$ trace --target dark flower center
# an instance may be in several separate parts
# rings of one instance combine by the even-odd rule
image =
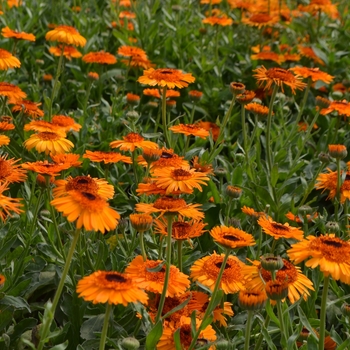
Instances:
[[[173,158],[173,154],[166,152],[162,152],[161,158],[163,158],[168,159]]]
[[[82,195],[89,200],[93,201],[94,200],[96,199],[96,196],[90,193],[86,192],[81,192]]]
[[[222,262],[218,262],[214,264],[216,265],[215,266],[219,268],[219,270],[222,266]],[[229,269],[231,266],[228,262],[227,264],[226,262],[225,269]]]
[[[105,277],[106,280],[110,282],[115,282],[124,283],[128,280],[127,279],[120,275],[116,274],[107,274]]]
[[[343,246],[342,242],[338,242],[333,240],[328,239],[330,240],[325,239],[327,240],[323,240],[323,243],[330,246],[337,248],[341,248]]]
[[[230,235],[223,235],[223,238],[227,240],[234,241],[240,241],[240,239],[238,237]]]
[[[289,231],[289,228],[281,224],[277,223],[271,223],[271,225],[275,230],[288,231]]]

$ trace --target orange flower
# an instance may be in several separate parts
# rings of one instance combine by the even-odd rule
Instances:
[[[88,78],[92,80],[98,80],[99,78],[99,74],[95,72],[89,72],[88,74]]]
[[[258,60],[273,61],[279,64],[279,65],[285,61],[285,57],[283,55],[272,52],[269,52],[263,51],[256,54],[252,55],[251,54],[251,59],[254,60]]]
[[[306,84],[302,82],[299,75],[293,75],[290,70],[286,70],[281,68],[274,68],[266,69],[263,65],[262,67],[255,69],[256,74],[253,75],[257,79],[259,87],[265,84],[265,90],[271,88],[273,84],[278,85],[284,93],[283,85],[287,85],[292,89],[292,93],[295,94],[295,90],[298,89],[303,90],[306,86]]]
[[[127,102],[132,105],[138,105],[140,101],[140,96],[132,93],[127,93],[126,98]]]
[[[216,141],[219,136],[220,132],[220,127],[216,124],[211,122],[203,121],[198,121],[200,122],[196,123],[198,126],[208,131],[212,134],[213,140]]]
[[[133,259],[125,271],[132,279],[136,283],[142,288],[153,293],[157,293],[161,294],[163,289],[165,276],[165,266],[162,266],[158,272],[151,271],[164,262],[160,260],[148,260],[144,261],[142,256],[140,255]],[[170,265],[170,272],[168,288],[166,292],[166,297],[173,297],[183,294],[190,285],[190,282],[188,276],[181,272],[176,266]]]
[[[110,146],[112,148],[119,148],[122,150],[134,152],[135,148],[149,148],[154,149],[159,148],[157,144],[151,141],[145,141],[143,137],[136,133],[132,132],[122,138],[124,139],[122,140],[111,141]]]
[[[145,96],[150,96],[161,99],[162,90],[159,91],[158,89],[145,89],[144,88],[143,93]],[[181,93],[175,90],[167,89],[166,94],[166,98],[170,98],[179,97]]]
[[[109,64],[115,64],[117,61],[114,55],[104,51],[101,51],[97,52],[91,52],[83,56],[82,60],[87,63]]]
[[[12,30],[7,26],[4,28],[2,28],[2,33],[3,37],[8,38],[14,38],[19,40],[23,40],[34,41],[36,40],[35,36],[32,34],[23,32],[19,32]]]
[[[55,125],[50,122],[39,120],[37,121],[32,121],[29,123],[24,125],[24,130],[27,131],[46,132],[53,132],[63,135],[61,136],[65,136],[65,132],[57,125]]]
[[[59,126],[60,128],[66,132],[73,130],[78,132],[81,128],[82,127],[80,124],[76,123],[74,119],[70,117],[62,115],[54,115],[52,118],[52,124],[55,125]]]
[[[192,90],[188,93],[190,97],[190,98],[195,101],[199,101],[202,97],[203,96],[203,92],[196,90]]]
[[[121,11],[119,15],[119,18],[125,18],[132,19],[136,18],[136,14],[132,12],[128,11]]]
[[[0,183],[5,183],[3,182],[11,183],[20,182],[24,182],[27,178],[25,170],[21,169],[20,165],[16,164],[16,163],[20,161],[20,159],[16,160],[14,158],[10,159],[7,159],[7,155],[3,155],[5,156],[0,156]]]
[[[19,68],[21,65],[20,61],[8,51],[3,49],[0,49],[0,70],[6,70],[10,68]]]
[[[332,82],[334,77],[326,73],[319,70],[319,68],[296,67],[295,67],[290,68],[291,72],[292,71],[296,74],[305,78],[311,78],[311,80],[315,82],[319,80],[324,82],[328,84]]]
[[[120,46],[117,51],[118,55],[126,57],[140,57],[147,58],[147,56],[146,52],[142,49],[137,47],[129,46]]]
[[[151,163],[151,168],[154,169],[159,168],[172,167],[176,168],[189,166],[189,165],[188,161],[174,153],[175,152],[171,149],[167,149],[163,148],[160,153],[158,160],[155,161]],[[137,160],[139,164],[144,165],[142,166],[147,166],[147,162],[145,160],[143,156],[139,156]],[[147,147],[144,151],[145,153],[146,149],[148,153]],[[156,152],[158,156],[159,153],[160,152]]]
[[[8,136],[4,135],[0,135],[0,147],[4,145],[8,145],[10,142],[10,138]]]
[[[43,76],[43,80],[47,82],[52,80],[53,78],[54,77],[50,74],[44,74]]]
[[[245,109],[261,117],[267,117],[269,112],[269,108],[258,103],[254,102],[252,103],[250,103],[244,106]],[[274,115],[273,111],[272,114],[273,115]]]
[[[83,158],[85,158],[89,159],[93,162],[103,162],[106,164],[112,163],[116,163],[121,161],[128,164],[132,164],[132,160],[131,157],[125,156],[119,153],[115,152],[110,152],[92,151],[86,150],[84,156],[83,154]]]
[[[264,26],[271,26],[279,22],[279,17],[277,16],[272,16],[266,13],[258,13],[254,14],[249,17],[243,17],[241,22],[250,26],[255,26],[259,28],[259,29],[263,27]]]
[[[79,46],[84,47],[86,43],[86,39],[82,36],[79,33],[75,28],[70,26],[64,25],[60,25],[55,28],[47,33],[45,37],[46,40],[51,41],[57,41],[65,44]]]
[[[4,96],[9,98],[11,100],[16,101],[21,100],[27,97],[26,93],[23,92],[20,88],[15,85],[5,82],[0,82],[0,96]]]
[[[66,217],[69,222],[77,221],[76,224],[77,229],[84,228],[89,231],[93,230],[102,232],[103,234],[107,231],[110,231],[115,229],[121,216],[116,211],[109,207],[109,204],[101,197],[99,195],[87,192],[82,192],[74,190],[68,192],[66,196],[56,198],[49,203],[56,208],[57,211],[62,212],[62,215]]]
[[[312,48],[313,47],[308,47],[300,45],[298,45],[298,49],[300,54],[303,56],[311,59],[316,63],[324,66],[325,64],[323,60],[318,57]]]
[[[199,137],[203,139],[205,139],[209,136],[209,132],[195,124],[181,124],[170,127],[169,129],[175,133],[179,133],[183,134],[187,136],[191,136],[191,135]]]
[[[237,228],[224,226],[215,226],[210,232],[210,234],[215,241],[223,246],[227,248],[234,249],[255,245],[255,241],[253,236]]]
[[[214,16],[208,17],[202,20],[202,23],[205,24],[209,24],[212,26],[218,25],[221,26],[229,26],[233,24],[233,20],[225,15],[220,15],[222,16]]]
[[[263,216],[259,218],[258,223],[262,228],[265,233],[272,236],[275,239],[283,238],[290,239],[302,240],[305,233],[298,228],[290,226],[289,225],[288,223],[283,224],[275,222],[271,218],[267,218]]]
[[[151,68],[147,70],[144,70],[143,74],[137,81],[143,84],[147,84],[153,86],[157,85],[163,87],[167,87],[172,89],[175,87],[182,88],[188,86],[188,83],[193,83],[195,80],[191,73],[184,73],[179,70],[170,68],[166,68],[156,69]]]
[[[2,184],[0,184],[0,217],[3,222],[5,222],[8,216],[11,216],[11,212],[13,212],[17,214],[19,214],[23,212],[22,208],[21,210],[22,204],[18,202],[20,202],[21,198],[14,198],[8,197],[2,194],[7,190],[8,190],[8,183],[6,182]]]
[[[12,112],[22,112],[26,115],[27,115],[33,118],[33,119],[40,118],[44,116],[44,112],[40,109],[38,108],[41,104],[42,103],[37,103],[27,100],[17,100],[12,108]],[[10,101],[10,103],[14,103],[12,102]]]
[[[299,216],[295,215],[291,212],[289,212],[286,214],[285,215],[287,218],[288,219],[297,223],[302,223],[302,221]],[[309,223],[310,222],[318,217],[318,213],[316,212],[313,214],[308,214],[306,215],[306,219]]]
[[[70,168],[70,164],[59,164],[49,163],[49,162],[45,160],[45,161],[30,162],[22,163],[21,165],[24,169],[36,172],[37,173],[43,175],[56,176],[60,175],[60,172],[69,168]]]
[[[9,123],[5,121],[1,121],[3,122],[0,122],[0,130],[2,131],[6,131],[15,129],[15,127],[13,123]]]
[[[70,60],[73,58],[78,58],[82,57],[82,54],[73,46],[69,46],[65,45],[63,49],[63,56]],[[49,48],[49,52],[55,56],[61,56],[62,52],[62,47],[58,46],[58,47],[53,46]]]
[[[349,103],[345,100],[341,101],[332,101],[329,105],[328,107],[322,109],[320,113],[322,114],[320,115],[326,115],[332,112],[336,112],[340,115],[342,115],[348,117],[350,116],[350,103]]]
[[[79,160],[80,156],[79,154],[67,153],[63,154],[55,154],[57,155],[50,154],[50,156],[54,163],[62,165],[62,164],[67,165],[70,167],[80,167],[82,163],[83,162]]]
[[[29,139],[28,139],[23,143],[25,147],[29,150],[34,148],[40,153],[45,152],[46,155],[50,153],[54,154],[66,153],[70,151],[74,147],[73,143],[65,138],[60,134],[52,132],[41,132],[36,134],[31,135]]]
[[[142,56],[133,56],[128,60],[121,60],[121,62],[127,65],[127,66],[139,68],[148,69],[154,66],[156,66],[155,65],[151,63],[147,57],[146,58]]]

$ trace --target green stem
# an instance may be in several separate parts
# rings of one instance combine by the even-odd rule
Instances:
[[[245,327],[245,341],[244,350],[249,350],[250,338],[251,328],[253,316],[253,313],[250,309],[248,312],[248,316],[247,321]]]
[[[137,160],[136,149],[132,152],[132,162],[133,170],[135,179],[135,183],[137,186],[138,182],[137,165]]]
[[[104,318],[104,322],[101,335],[100,342],[99,350],[103,350],[105,349],[105,345],[109,323],[110,316],[113,305],[108,303],[107,303],[105,316]]]
[[[254,350],[260,350],[261,348],[261,344],[264,338],[264,336],[262,332],[261,331],[258,339],[255,345]],[[267,329],[268,325],[269,325],[270,319],[269,315],[267,315],[265,319],[265,321],[263,327],[265,329]]]
[[[274,102],[278,89],[278,85],[275,84],[273,90],[272,95],[270,100],[268,116],[267,115],[266,135],[265,145],[266,147],[266,154],[267,158],[268,172],[270,174],[272,170],[273,166],[273,161],[271,151],[271,146],[270,142],[271,136],[271,127],[272,123],[273,107]]]
[[[177,240],[177,247],[178,263],[178,268],[182,273],[182,253],[183,241],[181,240]]]
[[[341,187],[341,162],[339,156],[336,160],[337,168],[337,186],[336,190],[335,207],[335,221],[338,222],[339,216],[339,208],[341,197],[340,189]]]
[[[205,313],[202,319],[202,322],[192,339],[192,341],[188,349],[189,350],[193,350],[196,344],[199,335],[202,330],[202,324],[204,324],[206,320],[210,315],[212,311],[212,306],[216,298],[215,298],[220,286],[222,276],[224,272],[227,261],[230,253],[230,249],[226,249],[224,258],[218,275],[210,301],[208,305]]]
[[[285,344],[287,344],[287,340],[289,337],[286,332],[287,332],[287,330],[284,323],[282,308],[281,306],[282,306],[281,300],[278,300],[276,301],[277,305],[278,316],[280,323],[280,327],[282,339],[284,338],[285,340]]]
[[[146,262],[147,258],[144,242],[144,237],[143,232],[139,232],[139,236],[141,252],[144,262],[145,260]]]
[[[173,217],[171,214],[167,214],[169,215],[166,215],[168,222],[167,232],[166,251],[166,267],[164,283],[163,290],[161,296],[155,321],[155,325],[158,322],[162,315],[162,313],[168,288],[169,281],[170,277],[171,257],[172,231],[172,227]]]
[[[42,326],[40,334],[40,341],[37,350],[42,350],[48,336],[51,324],[54,318],[56,308],[58,304],[65,282],[66,277],[68,273],[73,256],[75,249],[77,243],[79,238],[80,233],[80,229],[76,229],[71,246],[68,252],[64,269],[61,276],[61,279],[57,288],[51,307],[47,308],[45,313],[47,312],[46,318],[44,314],[44,320]]]
[[[310,78],[309,76],[307,86],[304,92],[303,100],[302,101],[300,106],[299,113],[298,114],[294,126],[295,124],[295,128],[297,128],[306,104],[308,95],[309,93],[312,82],[311,76]]]
[[[166,101],[166,96],[167,86],[165,86],[163,87],[162,96],[162,114],[163,132],[164,134],[167,147],[169,148],[171,147],[168,132],[167,124],[167,120]]]
[[[326,325],[326,309],[328,293],[328,290],[330,279],[329,275],[324,277],[323,290],[321,302],[320,321],[319,342],[318,350],[324,350],[325,331]]]

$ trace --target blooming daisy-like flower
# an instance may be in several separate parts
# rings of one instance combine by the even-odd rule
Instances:
[[[0,183],[5,183],[3,182],[11,183],[20,182],[24,182],[27,178],[25,170],[21,168],[19,164],[15,164],[21,159],[15,160],[14,158],[10,159],[7,159],[7,155],[3,155],[5,156],[0,156]]]
[[[241,290],[245,289],[246,280],[253,271],[252,267],[247,266],[236,257],[229,255],[219,286],[219,288],[223,290],[225,294],[236,293]],[[190,277],[194,280],[209,288],[213,292],[224,258],[224,254],[219,255],[215,253],[195,261],[190,270]]]
[[[137,47],[129,46],[120,46],[117,51],[118,55],[126,57],[140,57],[147,58],[147,56],[146,52],[142,49]]]
[[[195,220],[185,220],[180,214],[177,220],[172,223],[172,238],[176,240],[188,240],[197,237],[201,236],[206,230],[204,229],[206,225],[203,221]],[[168,221],[163,217],[155,220],[154,223],[154,233],[159,234],[166,236],[167,234]]]
[[[71,141],[67,139],[60,134],[53,132],[42,132],[35,134],[31,135],[29,139],[28,139],[23,143],[25,147],[29,150],[35,148],[39,153],[43,153],[47,154],[52,153],[53,155],[58,154],[70,152],[74,145]]]
[[[35,41],[36,39],[34,35],[30,33],[20,32],[19,32],[12,30],[7,26],[4,28],[2,28],[1,33],[3,37],[8,38],[13,38],[19,40]]]
[[[0,184],[0,218],[4,223],[9,215],[10,217],[12,212],[18,214],[22,213],[24,211],[21,209],[22,205],[20,202],[21,198],[16,198],[8,197],[2,194],[7,190],[8,190],[8,182],[3,182],[5,183]]]
[[[70,117],[62,115],[54,115],[52,118],[52,124],[59,126],[60,128],[66,132],[73,130],[78,132],[81,128],[82,127],[80,124],[76,123],[74,119]]]
[[[45,39],[49,41],[57,41],[65,44],[79,46],[84,47],[86,43],[86,39],[73,27],[65,25],[60,25],[50,31],[45,35]]]
[[[136,14],[132,12],[128,11],[121,11],[119,15],[119,18],[125,18],[132,19],[136,18]]]
[[[236,101],[243,105],[250,103],[254,99],[256,95],[254,91],[246,90],[245,91],[241,93],[236,95]]]
[[[64,196],[68,195],[70,191],[86,192],[97,195],[103,199],[106,200],[113,198],[114,194],[114,187],[108,183],[105,179],[93,178],[88,175],[86,176],[78,176],[74,178],[70,176],[64,180],[62,179],[55,181],[56,188],[53,189],[53,194],[55,198]]]
[[[155,182],[157,186],[166,190],[166,194],[169,194],[175,191],[180,191],[186,193],[192,193],[194,188],[197,188],[202,193],[202,189],[201,185],[207,185],[206,182],[210,180],[206,175],[200,172],[196,172],[195,169],[185,168],[157,168],[151,171],[155,179]]]
[[[288,297],[291,303],[298,301],[302,296],[305,301],[309,295],[310,296],[309,290],[314,290],[312,281],[309,280],[306,276],[302,274],[300,267],[294,265],[286,259],[282,259],[283,261],[283,266],[280,270],[276,271],[275,280],[282,282],[286,282],[288,286]],[[264,290],[266,282],[272,281],[272,277],[271,272],[264,269],[259,261],[253,261],[253,266],[255,270],[251,276],[251,280],[247,282],[246,287],[248,289],[260,290]]]
[[[209,24],[212,26],[218,25],[219,26],[229,26],[233,24],[233,20],[225,15],[220,15],[222,16],[211,16],[203,19],[202,22],[204,24]]]
[[[10,123],[6,121],[2,121],[1,123],[0,121],[0,131],[6,131],[15,129],[15,127],[13,123]]]
[[[168,87],[172,89],[176,87],[181,89],[182,88],[187,87],[189,83],[193,83],[195,80],[191,73],[183,73],[181,70],[169,68],[165,68],[155,69],[151,68],[147,70],[144,70],[143,74],[137,81],[143,84],[154,86]]]
[[[87,54],[82,57],[82,60],[87,63],[109,64],[115,64],[117,61],[114,55],[104,51],[100,51],[98,52],[91,52]]]
[[[201,159],[197,156],[195,156],[192,160],[192,167],[198,172],[204,173],[204,174],[208,175],[212,175],[214,174],[213,170],[213,166],[205,160]]]
[[[323,108],[320,112],[321,115],[326,115],[333,112],[337,112],[339,116],[340,115],[348,117],[350,116],[350,104],[348,101],[344,100],[340,101],[334,101],[330,102],[329,106],[325,108]]]
[[[61,56],[62,52],[62,48],[63,50],[63,56],[70,60],[73,58],[78,58],[82,57],[82,54],[73,46],[64,46],[63,48],[59,46],[57,47],[53,46],[49,48],[49,52],[55,56]]]
[[[179,133],[183,134],[187,136],[191,136],[191,135],[199,137],[203,139],[207,138],[209,135],[209,131],[206,131],[208,130],[202,128],[195,124],[181,124],[170,127],[169,130],[175,133]]]
[[[154,180],[150,178],[143,179],[144,182],[138,184],[138,189],[137,187],[136,191],[139,196],[143,194],[148,195],[146,196],[158,194],[164,196],[165,196],[165,189],[163,189],[157,186]]]
[[[103,162],[106,164],[121,162],[129,164],[133,163],[131,157],[125,156],[119,153],[115,152],[110,152],[92,151],[86,150],[84,156],[83,154],[83,158],[85,158],[89,159],[93,162]]]
[[[297,223],[302,223],[302,220],[298,217],[300,216],[295,215],[291,212],[288,212],[285,216],[290,220]],[[318,217],[318,213],[316,212],[312,214],[308,214],[306,215],[306,219],[309,223],[310,222]]]
[[[55,154],[57,155],[50,154],[50,156],[54,163],[59,164],[66,164],[70,166],[68,167],[80,167],[82,163],[83,162],[79,160],[80,156],[79,154],[67,153],[63,153],[65,154]]]
[[[38,108],[41,104],[42,103],[37,103],[27,100],[17,100],[12,108],[12,112],[22,112],[26,115],[32,117],[33,119],[40,118],[44,116],[44,112],[40,109]]]
[[[243,23],[250,26],[255,26],[259,28],[259,29],[265,26],[272,26],[277,23],[278,23],[280,17],[276,16],[272,16],[266,13],[257,13],[255,14],[250,15],[252,16],[242,18],[242,23]]]
[[[4,135],[0,135],[0,147],[4,145],[8,145],[10,142],[10,138],[8,136]]]
[[[244,106],[245,109],[261,117],[267,117],[269,112],[269,108],[258,103],[254,102],[250,103],[249,103]],[[274,115],[274,112],[272,112],[272,115]]]
[[[293,67],[289,69],[294,72],[296,74],[303,77],[304,78],[311,78],[312,81],[323,81],[323,82],[328,84],[332,82],[334,77],[326,73],[319,70],[319,68],[314,68],[300,67],[296,66],[298,67]]]
[[[184,159],[184,157],[179,156],[171,149],[162,148],[161,150],[159,159],[151,163],[151,167],[152,169],[161,168],[171,167],[175,168],[184,167],[188,167],[189,165],[188,161]],[[140,155],[137,159],[139,165],[147,166],[147,162],[146,162],[144,157]],[[146,149],[148,150],[143,150],[145,154],[145,151],[150,152],[151,150]],[[158,149],[153,149],[157,151],[157,155],[159,151]]]
[[[160,260],[148,260],[144,261],[142,256],[136,256],[131,262],[125,271],[132,279],[136,283],[142,288],[148,291],[161,294],[163,289],[165,276],[165,266],[160,267],[159,271],[153,271],[161,264],[164,262]],[[170,265],[170,272],[169,283],[166,296],[174,297],[183,294],[190,285],[190,282],[188,276],[181,272],[176,266]]]
[[[6,70],[10,68],[18,68],[21,66],[21,62],[14,56],[9,52],[7,50],[1,49],[0,50],[0,70]]]
[[[251,55],[251,59],[254,60],[273,61],[279,64],[279,65],[285,61],[285,57],[283,55],[268,51],[264,51]]]
[[[275,239],[283,238],[290,239],[302,240],[304,236],[304,232],[298,228],[290,226],[289,225],[288,223],[283,224],[275,222],[270,218],[266,218],[266,216],[263,216],[259,218],[258,223],[262,228],[265,233],[271,236]]]
[[[162,94],[162,90],[156,89],[151,88],[153,89],[148,88],[143,90],[143,94],[146,96],[150,96],[161,99]],[[180,97],[180,92],[175,90],[167,89],[166,94],[166,98],[169,98]]]
[[[49,162],[45,160],[45,161],[30,162],[22,163],[21,165],[24,169],[36,172],[37,173],[43,175],[56,176],[60,175],[60,172],[69,168],[70,168],[70,164],[61,164],[49,163]]]
[[[160,213],[159,217],[166,214],[177,215],[179,214],[185,217],[191,218],[195,220],[199,220],[204,218],[204,213],[198,209],[202,206],[199,204],[187,204],[183,198],[162,197],[157,199],[154,203],[149,204],[145,203],[139,203],[135,205],[135,210],[141,212],[150,214],[153,213]]]
[[[321,174],[317,177],[315,187],[317,189],[323,189],[322,194],[326,190],[330,191],[327,199],[334,199],[336,195],[337,191],[337,184],[338,178],[337,171],[333,171],[327,167],[328,173]],[[345,199],[350,199],[350,171],[347,171],[345,178],[341,185],[340,190],[340,199],[341,203],[345,203]]]
[[[127,60],[126,59],[122,59],[121,62],[128,66],[138,68],[148,69],[155,66],[155,65],[151,63],[147,57],[142,56],[138,56],[134,55]]]
[[[80,297],[87,301],[92,301],[94,305],[98,303],[121,304],[125,306],[132,302],[140,302],[146,305],[148,298],[147,294],[126,274],[112,271],[97,271],[85,277],[78,282],[76,290]]]
[[[49,203],[56,208],[57,211],[62,212],[63,216],[67,217],[67,220],[71,222],[77,221],[76,224],[77,229],[84,228],[89,231],[93,230],[103,232],[110,231],[116,228],[116,227],[120,218],[120,214],[110,207],[106,200],[97,194],[86,192],[82,192],[78,190],[73,190],[68,192],[66,196],[55,198]]]
[[[0,96],[4,96],[8,98],[13,101],[21,100],[27,97],[26,93],[21,90],[20,88],[15,85],[5,82],[0,82]]]
[[[298,45],[298,49],[300,54],[303,56],[308,58],[312,60],[316,63],[323,66],[325,65],[325,62],[317,56],[315,52],[312,47],[302,46],[303,45]]]
[[[52,132],[60,134],[65,137],[65,132],[62,130],[60,126],[52,124],[52,122],[48,122],[43,120],[36,120],[24,125],[24,130],[27,131],[46,132]]]
[[[137,133],[132,132],[122,138],[124,139],[122,140],[111,141],[110,146],[112,148],[120,148],[121,150],[134,152],[135,148],[146,148],[157,149],[158,145],[155,143],[151,141],[144,140],[144,139],[141,135]]]
[[[174,336],[176,331],[179,331],[180,345],[182,349],[187,350],[192,342],[192,333],[191,318],[182,316],[179,322],[175,323],[172,321],[164,325],[162,335],[159,340],[157,344],[157,350],[172,350],[176,349]],[[201,331],[197,340],[198,344],[202,344],[206,345],[216,340],[216,334],[214,330],[210,324]],[[200,320],[196,319],[196,328],[198,329],[201,322]],[[216,347],[212,346],[208,350],[212,350]]]
[[[331,0],[311,0],[309,4],[305,6],[299,5],[298,9],[303,12],[308,12],[312,14],[312,15],[316,15],[320,12],[323,12],[333,19],[335,19],[339,18],[339,13],[336,4],[333,4]]]
[[[350,285],[350,243],[337,237],[333,234],[328,235],[322,235],[318,237],[310,235],[303,240],[291,246],[287,253],[290,259],[292,260],[297,264],[309,258],[309,260],[305,262],[305,266],[313,268],[320,267],[321,272],[323,272],[325,276],[331,275],[333,279],[341,281]]]
[[[219,136],[220,132],[220,127],[216,124],[211,122],[205,121],[198,121],[200,122],[196,123],[199,127],[204,129],[208,131],[212,134],[213,140],[216,141]]]
[[[234,249],[255,245],[255,241],[252,235],[245,232],[237,228],[224,226],[215,226],[210,232],[210,234],[216,242],[227,248]]]
[[[257,80],[259,87],[265,85],[264,89],[270,89],[274,83],[281,88],[282,92],[284,92],[283,86],[285,85],[289,86],[294,94],[296,89],[303,90],[307,85],[301,81],[301,77],[293,74],[290,70],[286,70],[281,68],[274,68],[266,69],[263,65],[262,67],[255,69],[256,74],[253,75]]]

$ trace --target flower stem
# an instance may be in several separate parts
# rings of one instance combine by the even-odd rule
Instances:
[[[272,95],[270,100],[268,116],[267,115],[266,135],[266,141],[265,139],[266,147],[266,154],[267,158],[268,172],[271,173],[273,165],[273,161],[271,151],[271,146],[270,142],[271,136],[271,129],[273,110],[273,106],[274,102],[278,89],[278,85],[275,84],[273,90]]]
[[[329,276],[324,276],[323,290],[321,302],[320,321],[319,341],[319,345],[318,350],[323,350],[324,348],[325,331],[326,323],[326,307],[328,294],[328,290],[330,278]]]
[[[306,104],[307,99],[310,89],[312,82],[311,76],[310,78],[309,76],[307,86],[304,92],[303,100],[302,101],[300,106],[299,113],[298,114],[294,126],[295,124],[295,128],[297,128]]]
[[[280,327],[282,339],[285,338],[286,343],[289,336],[286,334],[287,330],[284,323],[282,308],[281,306],[282,306],[281,300],[277,300],[276,302],[277,304],[277,308],[278,316],[280,323]]]
[[[210,315],[212,311],[212,306],[216,298],[215,297],[219,289],[219,288],[221,281],[222,276],[224,272],[227,261],[229,256],[230,250],[231,249],[226,249],[224,258],[217,278],[212,295],[211,297],[205,313],[202,319],[202,322],[192,339],[192,341],[188,349],[189,350],[193,350],[196,344],[199,335],[202,330],[202,325],[205,321]]]
[[[261,332],[259,336],[258,341],[256,342],[254,350],[258,350],[261,349],[261,344],[264,338],[264,336],[262,332]],[[269,315],[267,315],[265,319],[265,321],[263,327],[265,329],[267,329],[268,325],[269,325],[270,319]]]
[[[250,338],[251,327],[252,323],[253,313],[250,309],[248,312],[248,316],[247,321],[245,327],[245,341],[244,350],[249,350]]]
[[[104,319],[104,323],[103,326],[100,341],[99,350],[103,350],[105,349],[105,345],[109,323],[110,316],[112,308],[113,305],[108,303],[107,304],[106,311]]]
[[[146,262],[147,258],[144,242],[144,237],[143,232],[139,232],[139,236],[141,252],[144,262],[145,260]]]
[[[43,324],[41,329],[40,340],[37,350],[42,350],[49,332],[51,324],[54,318],[56,308],[58,304],[65,282],[66,277],[68,273],[71,262],[80,233],[80,229],[76,229],[71,246],[68,252],[64,269],[62,273],[60,282],[58,286],[55,294],[54,299],[50,308],[46,309],[47,317],[44,316]]]
[[[178,267],[181,272],[182,272],[182,253],[183,241],[181,240],[177,240],[177,247],[178,263]]]
[[[162,96],[162,114],[163,132],[164,134],[167,147],[169,148],[171,147],[168,132],[167,124],[167,120],[166,101],[166,96],[167,86],[165,86],[163,87]]]
[[[167,232],[166,251],[166,267],[164,283],[163,290],[161,296],[155,321],[155,325],[158,322],[161,317],[164,305],[169,283],[170,275],[171,260],[172,228],[173,216],[169,214],[167,215],[166,215],[168,222]]]
[[[335,209],[335,221],[338,222],[338,217],[339,217],[338,213],[339,209],[339,205],[341,200],[340,192],[341,184],[341,162],[339,157],[338,156],[336,160],[337,168],[337,186],[336,190]]]

